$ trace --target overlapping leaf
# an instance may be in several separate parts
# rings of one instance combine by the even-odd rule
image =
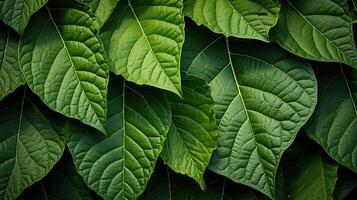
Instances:
[[[19,198],[20,199],[50,200],[63,200],[67,199],[76,200],[93,200],[92,195],[90,189],[86,185],[81,176],[77,173],[71,158],[65,153],[61,160],[57,164],[51,171],[42,181],[36,184],[25,191]]]
[[[220,133],[218,141],[218,147],[213,156],[211,162],[210,169],[231,179],[259,190],[272,198],[274,197],[275,173],[283,152],[293,141],[297,132],[310,116],[316,104],[316,81],[310,65],[306,62],[282,51],[273,46],[248,42],[233,43],[230,47],[226,38],[213,36],[206,32],[194,30],[186,32],[187,42],[184,48],[183,63],[183,69],[188,74],[198,76],[206,80],[212,88],[212,96],[215,102],[214,108]],[[201,35],[207,35],[204,39]]]
[[[23,33],[26,26],[31,16],[47,3],[48,0],[1,0],[0,3],[0,18],[3,22],[11,27],[21,34]]]
[[[25,79],[30,88],[51,108],[56,111],[64,114],[69,117],[79,119],[84,123],[96,128],[105,134],[106,128],[107,98],[108,68],[104,55],[104,50],[100,41],[96,36],[98,27],[98,23],[86,11],[90,8],[66,1],[67,5],[53,5],[53,7],[44,9],[33,17],[23,37],[20,42],[20,58],[21,68]]]
[[[105,25],[103,24],[107,21],[114,10],[119,1],[120,0],[77,0],[77,1],[85,4],[91,7],[97,19],[99,20],[100,26]]]
[[[182,81],[183,93],[183,99],[173,94],[166,94],[173,114],[172,122],[173,121],[161,156],[166,164],[176,172],[187,175],[197,181],[202,189],[205,189],[205,185],[203,175],[210,161],[213,150],[217,148],[217,142],[218,131],[215,122],[215,118],[213,110],[214,103],[211,94],[211,90],[207,83],[201,79],[185,76]]]
[[[163,147],[163,144],[170,126],[171,114],[169,105],[162,93],[151,88],[145,87],[138,88],[128,85],[123,81],[115,78],[111,83],[109,95],[108,132],[109,136],[107,137],[97,134],[90,129],[79,125],[74,125],[70,126],[70,140],[68,144],[69,149],[74,159],[74,162],[78,172],[83,176],[88,186],[105,199],[136,199],[144,190],[148,180],[152,172],[157,158]]]
[[[132,81],[138,84],[145,84],[168,90],[177,94],[181,95],[180,74],[180,61],[182,46],[184,38],[184,19],[182,13],[182,0],[161,0],[157,1],[149,0],[134,1],[130,0],[121,0],[109,21],[103,28],[101,35],[106,49],[113,64],[111,70],[117,74],[123,75],[127,80]]]
[[[338,164],[317,148],[318,145],[309,140],[304,134],[303,137],[298,138],[284,156],[284,159],[279,167],[279,171],[282,176],[281,185],[286,190],[286,194],[280,198],[283,199],[287,199],[289,198],[299,200],[309,199],[324,200],[333,200],[333,193],[338,176],[337,177]],[[280,192],[281,188],[276,188],[277,192]]]
[[[19,86],[25,83],[19,66],[18,57],[18,38],[13,31],[1,25],[0,30],[0,57],[1,61],[0,68],[0,100],[13,91]]]
[[[216,33],[221,33],[227,36],[233,36],[243,38],[250,38],[265,41],[269,41],[269,30],[277,23],[279,14],[280,6],[276,1],[272,0],[184,0],[184,13],[191,18],[198,24],[202,24],[206,26]]]
[[[353,39],[351,20],[345,0],[302,0],[296,1],[290,0],[282,1],[281,16],[276,27],[272,30],[272,40],[276,41],[284,48],[302,57],[314,60],[325,61],[332,61],[344,63],[357,68],[357,53]]]
[[[8,200],[9,199],[15,199],[21,194],[24,189],[43,178],[51,169],[60,158],[64,150],[65,144],[63,140],[64,130],[56,124],[52,123],[53,118],[43,112],[40,111],[38,107],[30,101],[24,93],[20,97],[12,95],[4,99],[0,105],[0,147],[1,151],[0,158],[0,199]],[[59,121],[58,117],[56,120]]]
[[[319,85],[319,101],[314,114],[308,122],[305,128],[308,135],[322,146],[330,156],[343,165],[357,172],[357,111],[356,107],[357,103],[356,92],[357,85],[356,84],[357,71],[353,70],[349,71],[338,66],[325,66],[317,74]]]

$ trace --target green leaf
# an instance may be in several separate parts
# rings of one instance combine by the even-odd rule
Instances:
[[[197,181],[203,191],[206,187],[204,182],[203,175],[210,161],[213,150],[217,148],[217,139],[218,133],[213,110],[214,103],[211,94],[211,89],[204,80],[196,78],[184,76],[182,81],[183,93],[183,99],[173,94],[168,94],[166,95],[171,107],[173,117],[172,119],[173,123],[169,132],[161,157],[168,166],[176,172],[187,175]]]
[[[290,0],[282,1],[281,16],[276,27],[272,31],[271,36],[272,40],[277,42],[285,49],[299,56],[309,59],[321,61],[336,62],[344,63],[357,68],[357,53],[353,39],[351,20],[345,0],[302,0],[296,1]]]
[[[121,0],[113,14],[102,30],[101,37],[107,52],[110,58],[113,63],[111,69],[114,73],[123,75],[127,80],[140,84],[150,85],[156,87],[170,91],[175,93],[181,96],[180,73],[180,61],[183,41],[184,39],[184,19],[182,13],[182,0],[175,0],[171,1],[161,0],[156,1],[150,0],[130,1],[132,0]]]
[[[203,24],[215,32],[223,34],[226,36],[233,36],[241,38],[250,38],[269,42],[269,30],[277,23],[279,15],[280,6],[275,0],[184,0],[184,14],[192,19],[199,25]]]
[[[339,165],[317,148],[317,145],[308,140],[304,139],[298,138],[289,150],[284,154],[284,158],[278,170],[284,175],[283,185],[285,186],[288,195],[283,199],[306,200],[304,199],[327,200],[333,200],[333,193],[337,179],[337,171]]]
[[[26,190],[19,198],[20,199],[50,200],[64,200],[68,199],[75,200],[89,200],[93,199],[90,189],[86,185],[82,177],[77,173],[73,163],[70,157],[71,156],[67,156],[67,151],[62,158],[51,171],[47,176],[38,183]]]
[[[81,120],[84,123],[94,127],[104,133],[106,132],[107,95],[108,73],[108,67],[104,55],[104,50],[100,41],[96,36],[97,32],[98,24],[88,13],[84,12],[89,9],[81,5],[67,2],[69,5],[54,5],[55,7],[43,9],[42,11],[34,15],[23,37],[20,42],[20,58],[21,68],[25,79],[30,88],[52,109],[69,117]]]
[[[172,200],[170,199],[177,200],[212,200],[207,193],[203,191],[199,188],[197,184],[191,180],[184,176],[180,176],[167,168],[163,165],[158,165],[158,166],[152,176],[145,191],[138,200]]]
[[[10,93],[11,93],[18,87],[23,84],[24,84],[24,80],[19,66],[18,57],[18,37],[14,33],[14,32],[7,28],[1,25],[0,30],[0,57],[1,61],[0,68],[0,100]]]
[[[234,42],[230,44],[226,38],[209,35],[209,33],[192,29],[186,33],[187,42],[184,48],[183,60],[183,69],[188,74],[200,77],[206,80],[212,88],[212,96],[215,103],[214,109],[220,134],[218,141],[218,147],[211,159],[210,169],[235,181],[249,186],[258,190],[274,199],[275,177],[276,170],[283,152],[293,141],[298,131],[311,115],[316,103],[316,81],[311,66],[305,61],[285,52],[278,48],[263,43],[243,42]]]
[[[309,137],[313,139],[321,145],[329,155],[341,164],[357,172],[357,111],[356,107],[357,103],[356,93],[357,86],[356,82],[357,78],[357,70],[352,69],[348,70],[337,66],[324,66],[317,75],[319,86],[319,101],[314,114],[306,125],[305,129]]]
[[[357,174],[355,173],[354,173],[346,168],[342,167],[340,167],[338,171],[338,178],[334,191],[334,199],[337,200],[342,200],[353,199],[354,193],[357,189]]]
[[[64,129],[51,122],[48,112],[42,112],[24,93],[15,97],[12,95],[4,99],[0,105],[0,145],[1,149],[0,160],[0,199],[15,199],[21,194],[23,190],[44,177],[61,157],[64,150],[65,144],[63,139]],[[58,117],[56,120],[59,121]]]
[[[31,16],[47,3],[48,0],[1,0],[0,3],[0,18],[3,22],[11,27],[16,30],[19,34],[23,34],[24,30],[27,25],[29,21]]]
[[[77,1],[85,4],[92,8],[94,13],[100,24],[100,26],[105,25],[103,24],[107,21],[114,10],[119,1],[120,0],[77,0]]]
[[[110,82],[109,99],[108,128],[108,137],[95,133],[86,127],[75,125],[70,126],[70,140],[68,144],[69,149],[74,159],[74,162],[78,172],[83,176],[88,186],[105,199],[135,199],[143,192],[154,167],[156,161],[163,147],[163,144],[170,126],[171,114],[169,105],[162,93],[151,88],[147,87],[138,87],[130,85],[120,79],[115,79]]]

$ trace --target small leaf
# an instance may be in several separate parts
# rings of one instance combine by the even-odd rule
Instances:
[[[90,15],[85,12],[88,8],[81,5],[67,2],[69,5],[54,5],[54,7],[44,9],[40,12],[34,15],[26,32],[20,42],[20,58],[21,68],[25,79],[30,88],[52,109],[69,117],[77,119],[105,133],[106,129],[107,98],[108,68],[104,55],[104,50],[100,41],[96,36],[98,25],[94,19]]]
[[[305,129],[309,137],[313,139],[321,145],[329,155],[341,164],[357,172],[357,111],[356,107],[357,103],[357,86],[356,82],[357,78],[357,70],[353,69],[347,69],[336,66],[324,66],[317,74],[319,86],[319,101],[316,109],[313,115],[306,125]]]
[[[73,124],[69,127],[71,136],[68,145],[70,151],[73,157],[77,170],[83,177],[88,186],[105,199],[136,199],[144,190],[160,153],[170,125],[171,114],[169,105],[162,93],[151,88],[147,87],[139,87],[128,85],[126,82],[119,79],[115,79],[110,82],[109,97],[108,130],[109,137],[105,137],[86,127]]]
[[[204,182],[203,175],[209,163],[213,150],[217,148],[217,144],[216,144],[218,133],[217,127],[215,123],[215,119],[213,109],[214,102],[211,96],[211,90],[205,81],[197,78],[184,76],[182,81],[183,93],[183,99],[173,94],[166,94],[172,111],[173,120],[161,157],[168,166],[176,172],[187,175],[197,181],[203,191],[206,187]]]
[[[31,16],[47,3],[48,0],[1,0],[0,3],[0,18],[3,22],[11,27],[16,30],[19,34],[23,34],[25,28],[28,23]]]
[[[0,160],[0,199],[8,200],[9,199],[16,199],[22,192],[26,188],[43,178],[51,169],[60,158],[64,150],[65,144],[63,139],[64,129],[52,123],[53,118],[50,118],[48,112],[43,112],[23,93],[16,98],[11,94],[0,103],[0,145],[1,149]],[[59,121],[58,117],[56,120]]]
[[[200,77],[206,80],[212,88],[212,96],[215,103],[214,109],[219,130],[218,148],[213,154],[209,168],[217,173],[258,190],[274,199],[275,175],[282,153],[293,141],[298,131],[313,112],[316,102],[316,81],[311,66],[306,62],[273,46],[262,43],[244,42],[230,42],[224,37],[213,36],[206,32],[195,29],[189,29],[186,34],[187,42],[183,52],[183,69],[187,74]]]
[[[18,58],[18,38],[13,31],[1,25],[0,30],[0,56],[1,60],[0,69],[0,100],[10,93],[12,93],[14,90],[25,82],[22,75],[19,65]]]
[[[272,40],[277,42],[284,48],[299,56],[309,59],[321,61],[336,62],[344,63],[357,68],[357,53],[353,39],[351,20],[345,0],[302,0],[296,1],[290,0],[282,1],[281,16],[276,27],[272,29],[272,33],[271,34]]]
[[[149,85],[170,91],[175,93],[181,96],[180,73],[180,60],[184,35],[184,18],[182,14],[182,0],[175,0],[171,1],[163,0],[156,1],[150,0],[130,1],[132,0],[121,0],[113,14],[102,30],[101,37],[109,56],[113,63],[111,70],[116,74],[121,74],[128,80],[136,83]]]
[[[103,24],[107,21],[114,10],[119,1],[120,0],[77,0],[77,1],[85,4],[92,8],[94,13],[100,24],[100,26],[105,25]]]
[[[279,15],[280,6],[276,1],[272,0],[184,0],[184,14],[194,20],[198,25],[202,24],[206,26],[216,33],[221,33],[227,36],[233,36],[241,38],[249,38],[256,39],[268,42],[269,40],[269,30],[277,23]]]

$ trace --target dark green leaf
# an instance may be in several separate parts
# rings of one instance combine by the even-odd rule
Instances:
[[[105,199],[135,199],[143,192],[150,176],[153,171],[156,161],[163,147],[163,144],[170,126],[171,114],[169,105],[162,93],[151,88],[147,87],[140,87],[129,85],[126,82],[119,79],[113,79],[111,83],[109,94],[108,132],[109,136],[105,137],[84,126],[71,124],[69,129],[71,134],[68,146],[73,158],[77,170],[83,177],[88,186]]]
[[[191,77],[183,76],[182,82],[183,94],[183,99],[173,94],[166,94],[173,114],[172,122],[173,121],[161,156],[165,163],[176,172],[187,175],[197,181],[202,189],[205,189],[205,184],[203,179],[203,175],[210,161],[213,150],[217,148],[217,139],[218,133],[213,110],[214,103],[211,94],[211,90],[207,83],[201,79]]]

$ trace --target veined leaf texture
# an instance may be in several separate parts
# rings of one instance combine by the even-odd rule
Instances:
[[[282,153],[293,141],[298,131],[311,115],[316,103],[316,80],[311,67],[308,63],[273,46],[259,45],[249,42],[230,42],[227,38],[215,35],[210,35],[197,29],[191,29],[186,34],[187,44],[184,48],[183,63],[183,69],[187,74],[201,77],[208,82],[212,89],[212,96],[215,103],[214,110],[216,114],[217,122],[220,133],[218,141],[218,147],[214,154],[209,168],[215,172],[226,176],[235,181],[242,183],[259,190],[274,199],[275,175]],[[202,34],[209,35],[209,40],[200,38]]]
[[[349,199],[357,185],[357,52],[354,39],[357,35],[357,0],[0,0],[0,199],[71,199],[138,200],[163,199],[241,200]]]
[[[80,125],[73,124],[69,125],[70,136],[68,147],[74,159],[74,163],[78,171],[83,177],[88,186],[105,199],[136,199],[144,190],[148,180],[153,170],[157,159],[163,147],[164,142],[171,123],[171,114],[169,105],[162,93],[147,87],[138,88],[132,86],[122,79],[116,79],[111,81],[108,101],[109,105],[108,120],[108,137],[97,134],[92,130]]]
[[[111,69],[115,74],[120,74],[128,80],[136,83],[149,85],[167,90],[175,93],[179,95],[182,93],[180,80],[180,60],[182,47],[184,39],[184,19],[182,13],[182,0],[162,0],[158,1],[150,0],[137,1],[129,0],[124,0],[119,2],[118,6],[114,11],[113,16],[103,28],[101,36],[107,52],[112,62]]]
[[[33,92],[37,94],[49,107],[56,111],[64,114],[69,117],[81,120],[84,123],[94,127],[104,133],[106,133],[107,96],[108,74],[108,66],[105,59],[104,50],[100,41],[97,36],[98,30],[98,24],[91,15],[85,12],[88,7],[75,3],[70,2],[61,4],[54,4],[53,7],[47,7],[35,15],[27,30],[28,34],[21,38],[19,50],[20,62],[22,72],[27,83]]]
[[[64,128],[61,123],[61,119],[57,117],[57,122],[54,123],[55,116],[48,115],[29,99],[26,94],[26,90],[22,89],[18,94],[10,96],[3,100],[0,106],[0,127],[1,131],[0,138],[0,147],[1,151],[0,158],[0,198],[5,200],[12,199],[16,199],[22,192],[26,188],[43,178],[52,168],[62,155],[65,147],[65,142],[64,140],[65,132]],[[17,98],[19,96],[22,98]]]
[[[211,90],[208,84],[203,80],[198,78],[187,76],[183,76],[182,82],[183,94],[183,99],[173,94],[168,94],[166,95],[172,111],[172,124],[163,150],[161,154],[161,157],[166,164],[173,170],[178,173],[184,174],[196,180],[202,189],[205,189],[206,185],[203,176],[206,169],[210,161],[212,153],[217,147],[217,142],[218,131],[215,119],[215,115],[212,109],[214,104],[211,94]]]
[[[353,35],[351,23],[351,18],[349,15],[347,5],[345,0],[301,0],[297,1],[287,0],[282,2],[281,16],[277,25],[272,31],[272,40],[278,42],[282,47],[295,54],[305,58],[321,61],[336,62],[340,62],[357,68],[357,51],[353,39]]]
[[[0,34],[0,56],[1,60],[0,71],[0,100],[10,93],[14,91],[17,87],[25,83],[20,68],[18,61],[18,37],[10,28],[1,27]]]
[[[11,27],[16,30],[19,34],[23,34],[24,30],[28,23],[30,19],[30,17],[48,2],[48,0],[1,0],[0,3],[0,18],[3,22]]]
[[[267,42],[269,41],[269,30],[277,23],[279,14],[280,6],[276,1],[272,0],[184,0],[185,6],[184,13],[195,21],[198,25],[202,24],[206,26],[216,33],[221,33],[228,37],[229,36],[233,36],[241,38],[250,38],[260,40]]]
[[[336,66],[332,66],[328,65],[320,68],[317,73],[319,84],[319,102],[313,116],[311,118],[305,127],[307,134],[324,148],[328,154],[340,163],[345,166],[356,172],[357,168],[357,111],[356,107],[357,103],[356,89],[357,71],[354,69],[344,69],[340,64]]]

